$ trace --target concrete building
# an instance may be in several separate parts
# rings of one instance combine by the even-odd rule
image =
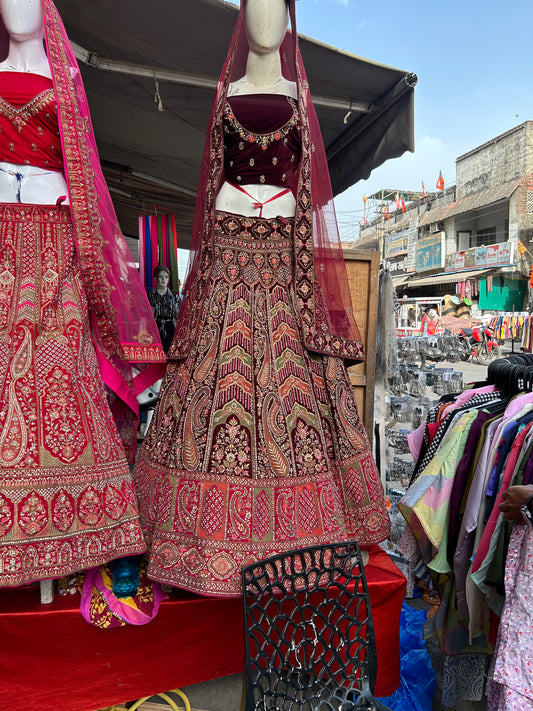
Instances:
[[[383,213],[361,228],[361,243],[378,244],[382,259],[392,271],[397,294],[415,297],[458,295],[461,300],[472,301],[473,315],[485,312],[521,311],[528,303],[531,293],[528,287],[533,259],[533,121],[528,121],[456,158],[456,183],[442,191],[407,203],[405,212],[396,209],[387,220]]]

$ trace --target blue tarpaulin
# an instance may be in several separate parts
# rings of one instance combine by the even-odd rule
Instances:
[[[393,711],[432,711],[432,706],[435,683],[435,676],[429,655],[426,648],[426,643],[422,637],[422,631],[427,618],[427,611],[414,609],[404,601],[400,618],[400,648],[401,682],[400,686],[392,696],[378,699]]]

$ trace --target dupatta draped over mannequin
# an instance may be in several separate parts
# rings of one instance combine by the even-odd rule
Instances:
[[[296,202],[294,238],[296,307],[302,324],[305,347],[312,351],[345,359],[348,365],[364,360],[363,344],[354,318],[344,260],[337,225],[327,162],[318,120],[312,102],[306,75],[297,41],[294,0],[290,1],[291,31],[287,32],[280,50],[283,78],[297,83],[302,146],[295,196]],[[212,266],[211,259],[216,197],[224,178],[224,149],[223,116],[229,85],[244,75],[249,47],[244,26],[244,4],[242,7],[218,84],[209,124],[197,197],[189,269],[174,340],[168,354],[169,360],[180,360],[186,357],[195,341]]]
[[[76,241],[76,249],[90,311],[91,335],[96,351],[102,378],[111,393],[111,409],[130,460],[135,456],[138,404],[135,396],[163,375],[165,359],[158,332],[145,292],[125,240],[121,233],[107,186],[102,173],[87,100],[80,71],[63,24],[52,0],[42,0],[45,43],[56,97],[64,166],[64,173],[68,188],[71,214]],[[8,55],[9,38],[0,17],[0,60]]]
[[[231,119],[239,120],[240,112],[226,100],[230,83],[243,76],[248,48],[241,12],[218,87],[210,123],[198,193],[190,270],[167,371],[152,420],[133,472],[143,530],[149,550],[148,578],[202,594],[226,596],[242,594],[240,570],[249,561],[307,545],[356,538],[362,545],[383,541],[391,531],[382,488],[345,366],[364,357],[349,298],[345,268],[337,232],[324,149],[296,43],[294,8],[291,4],[292,34],[288,33],[281,49],[284,77],[298,82],[298,110],[280,94],[271,106],[285,106],[284,118],[277,108],[270,112],[265,97],[239,96],[250,112],[240,132],[231,132]],[[278,166],[281,181],[296,194],[295,217],[249,216],[216,208],[217,193],[224,180],[224,160],[231,170],[231,141],[243,153],[242,164],[255,168],[239,176],[253,189],[268,170],[260,162],[262,146],[284,139],[278,156],[266,152],[264,165]],[[289,124],[301,143],[299,163],[286,128]],[[256,159],[246,155],[244,142],[257,143]],[[299,172],[282,172],[294,155]],[[287,119],[288,105],[294,118]]]

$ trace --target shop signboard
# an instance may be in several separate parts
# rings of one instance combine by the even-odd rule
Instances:
[[[444,268],[444,242],[445,232],[439,232],[429,236],[419,239],[417,244],[416,253],[416,272],[422,272]]]
[[[457,271],[488,267],[506,266],[513,263],[514,249],[514,243],[508,242],[498,244],[471,248],[461,252],[457,252],[447,256],[446,261],[446,271]]]
[[[408,234],[407,256],[406,259],[406,272],[414,272],[416,268],[416,251],[418,236],[418,217],[412,218],[409,223]]]
[[[465,268],[465,263],[466,255],[464,251],[463,252],[459,252],[455,253],[454,266],[456,270],[463,269]]]
[[[474,256],[474,266],[485,266],[487,262],[487,247],[478,247],[473,250]]]
[[[402,274],[406,273],[406,258],[405,256],[398,259],[387,261],[387,266],[392,275],[396,276]]]
[[[407,254],[408,244],[408,230],[404,230],[402,231],[385,235],[385,259],[389,260],[389,259]]]

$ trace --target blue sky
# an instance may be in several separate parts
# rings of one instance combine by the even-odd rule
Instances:
[[[451,0],[441,3],[382,0],[378,3],[355,0],[301,0],[296,4],[298,32],[362,57],[417,74],[418,82],[415,92],[415,152],[387,162],[373,172],[367,181],[361,181],[335,200],[343,239],[354,239],[358,230],[355,226],[362,219],[363,193],[369,195],[383,187],[420,190],[422,180],[427,190],[434,190],[440,169],[447,184],[455,183],[455,158],[526,120],[533,120],[533,3],[529,0],[508,0],[504,2],[492,0]]]
[[[387,162],[373,172],[368,180],[361,181],[335,199],[341,239],[352,240],[357,237],[363,214],[363,194],[370,195],[383,187],[419,191],[423,180],[427,191],[433,190],[441,170],[446,184],[455,184],[455,161],[458,156],[525,121],[533,119],[533,5],[532,0],[453,0],[423,3],[412,0],[371,2],[359,0],[300,0],[296,3],[298,32],[364,58],[417,74],[418,83],[415,89],[415,152]],[[186,255],[180,254],[180,270],[185,271]]]

